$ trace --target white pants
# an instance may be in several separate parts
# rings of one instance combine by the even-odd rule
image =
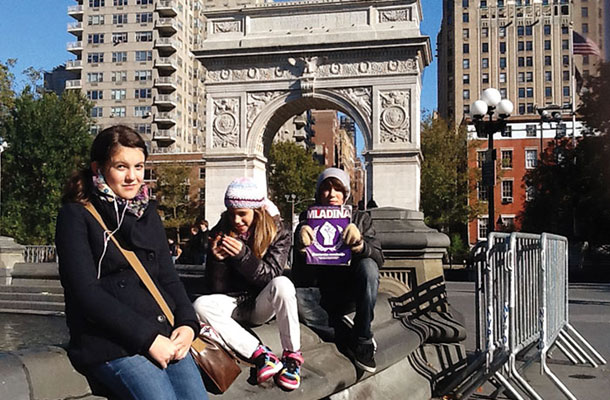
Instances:
[[[254,307],[243,306],[237,307],[236,298],[222,294],[216,294],[201,296],[194,303],[194,308],[200,320],[207,323],[213,327],[230,347],[245,358],[250,358],[261,342],[240,325],[237,321],[260,325],[270,320],[275,316],[278,323],[281,343],[284,350],[295,351],[300,350],[300,330],[295,287],[291,280],[283,276],[279,276],[270,281],[256,297]]]

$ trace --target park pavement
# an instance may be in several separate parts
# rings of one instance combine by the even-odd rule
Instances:
[[[569,321],[593,346],[606,360],[610,360],[610,284],[606,283],[570,284],[569,297]],[[547,363],[550,368],[579,400],[606,400],[610,398],[610,368],[608,364],[593,368],[588,365],[572,365],[559,350],[554,350]],[[468,334],[465,346],[468,352],[475,351],[475,343],[474,286],[472,282],[454,282],[447,282],[447,289],[448,299],[452,306],[463,315]],[[540,364],[534,361],[523,373],[526,379],[541,397],[545,400],[566,399],[549,378],[540,374]],[[474,399],[490,399],[495,387],[488,383],[470,398]],[[506,395],[500,394],[497,399],[507,399]]]

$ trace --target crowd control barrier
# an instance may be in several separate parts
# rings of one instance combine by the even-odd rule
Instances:
[[[485,251],[475,255],[476,280],[475,285],[476,294],[477,352],[479,356],[466,370],[467,376],[454,392],[454,398],[466,399],[487,380],[499,387],[503,387],[517,400],[533,399],[542,400],[541,396],[533,389],[521,375],[517,366],[517,356],[529,363],[539,360],[542,374],[546,374],[569,400],[578,400],[547,365],[546,360],[549,350],[555,345],[573,364],[588,363],[594,367],[607,362],[569,323],[568,314],[568,243],[565,237],[544,233],[540,235],[524,233],[493,233],[489,234]]]

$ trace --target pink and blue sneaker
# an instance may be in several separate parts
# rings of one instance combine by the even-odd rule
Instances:
[[[257,381],[259,384],[264,382],[275,375],[282,369],[283,365],[276,355],[266,346],[262,345],[259,345],[253,354],[252,359],[256,367],[257,377]]]
[[[293,352],[284,350],[282,357],[282,361],[283,367],[278,375],[276,375],[276,384],[286,390],[296,390],[300,385],[301,378],[300,375],[300,367],[304,360],[301,352],[299,351]]]

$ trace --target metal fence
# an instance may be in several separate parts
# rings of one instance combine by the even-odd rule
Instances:
[[[58,260],[56,251],[55,246],[51,245],[25,245],[24,259],[25,263],[36,263],[57,262]]]
[[[475,255],[476,280],[477,348],[479,358],[468,367],[464,381],[454,393],[456,398],[468,398],[483,382],[490,380],[499,387],[503,386],[516,400],[542,399],[520,374],[517,365],[517,355],[528,363],[535,360],[541,361],[541,374],[547,374],[568,399],[577,399],[547,366],[546,359],[549,351],[554,345],[574,363],[589,363],[594,367],[607,362],[568,322],[568,243],[565,237],[548,234],[537,235],[524,233],[490,233],[485,254]]]

